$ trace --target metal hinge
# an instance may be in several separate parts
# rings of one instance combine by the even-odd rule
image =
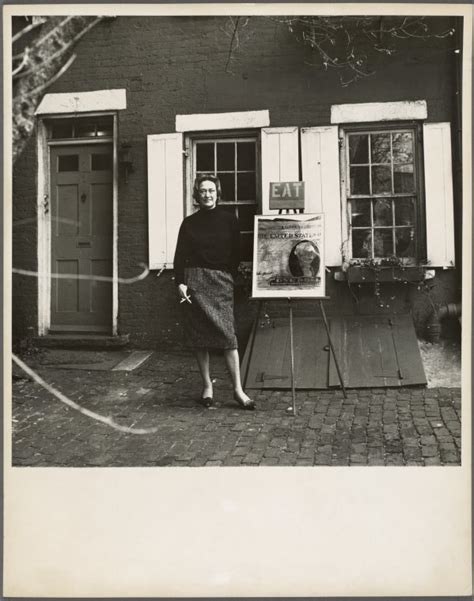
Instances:
[[[267,374],[264,372],[259,372],[256,377],[256,381],[258,382],[262,382],[270,380],[284,380],[288,379],[289,376]]]

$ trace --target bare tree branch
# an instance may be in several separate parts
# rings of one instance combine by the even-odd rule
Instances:
[[[67,24],[77,17],[69,16],[64,19],[64,20],[60,22],[46,34],[46,35],[35,42],[34,47],[38,47],[45,43],[50,37],[62,32]]]
[[[27,71],[24,71],[15,77],[14,74],[14,80],[18,77],[24,77],[28,76],[32,74],[40,68],[42,68],[62,55],[70,50],[85,34],[101,20],[101,16],[92,22],[85,28],[76,35],[72,40],[62,47],[56,52],[49,57],[38,67],[38,64],[34,67]]]
[[[15,77],[23,68],[28,63],[29,59],[29,55],[30,51],[29,48],[25,48],[22,58],[21,62],[12,72],[12,77],[15,78]]]
[[[59,17],[45,17],[40,24],[39,32],[35,39],[20,52],[15,55],[13,73],[14,78],[13,117],[13,160],[15,161],[21,153],[34,127],[34,114],[37,107],[45,90],[60,78],[70,67],[76,58],[76,54],[71,54],[73,48],[79,41],[86,34],[104,18],[92,16],[61,16]],[[19,64],[15,65],[18,60]]]
[[[42,25],[46,20],[46,19],[42,17],[22,29],[16,34],[12,37],[12,43],[15,43],[17,41],[26,34],[33,30],[34,29]]]
[[[70,67],[77,57],[77,55],[73,54],[57,73],[47,81],[30,92],[31,96],[34,96],[39,94],[45,90],[63,75]]]
[[[238,34],[239,23],[240,21],[240,16],[238,16],[235,21],[230,43],[228,56],[225,68],[225,69],[227,73],[232,57],[232,55],[234,51],[234,45],[236,38]]]
[[[413,39],[424,41],[431,39],[441,39],[453,35],[454,28],[436,32],[426,21],[425,17],[336,16],[299,16],[273,16],[268,18],[279,24],[285,25],[300,43],[314,50],[314,60],[305,59],[305,63],[316,68],[332,69],[338,72],[341,85],[346,86],[360,79],[374,75],[375,71],[371,64],[371,58],[380,53],[390,57],[397,52],[397,45],[403,41]],[[234,25],[235,36],[232,36],[229,52],[229,57],[233,55],[238,47],[233,38],[239,36],[235,22]]]

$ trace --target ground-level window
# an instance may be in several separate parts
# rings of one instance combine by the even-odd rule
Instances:
[[[193,180],[197,175],[208,173],[218,176],[222,186],[222,197],[220,204],[224,209],[235,214],[239,222],[241,235],[241,261],[248,261],[252,260],[253,227],[255,215],[257,211],[258,169],[257,136],[244,136],[242,137],[220,137],[201,139],[194,139],[192,144],[193,158]]]
[[[408,264],[414,263],[419,259],[420,247],[421,201],[417,144],[417,131],[415,127],[385,127],[376,129],[352,130],[348,128],[344,131],[346,154],[346,190],[349,212],[350,241],[352,259],[379,260],[396,258],[401,259]]]

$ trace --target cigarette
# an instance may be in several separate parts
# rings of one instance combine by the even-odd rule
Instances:
[[[187,298],[183,298],[180,300],[180,304],[187,301],[188,302],[190,303],[191,301],[189,297],[185,297]]]

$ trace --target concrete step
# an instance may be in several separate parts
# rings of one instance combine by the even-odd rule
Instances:
[[[92,349],[100,349],[123,348],[129,344],[129,334],[113,336],[108,335],[86,334],[49,334],[45,336],[35,337],[34,344],[39,347],[54,348]]]

